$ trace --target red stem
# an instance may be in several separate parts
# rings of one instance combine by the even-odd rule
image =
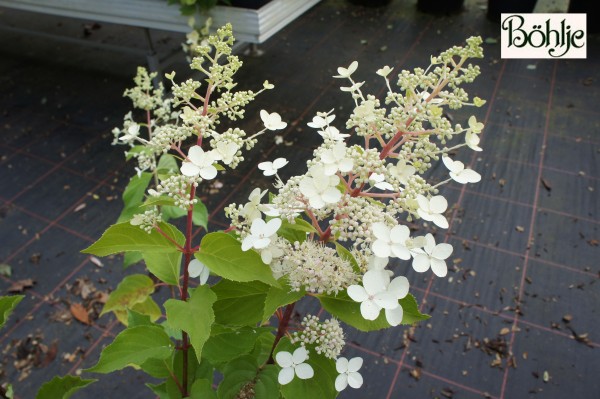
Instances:
[[[287,331],[290,319],[293,313],[293,308],[294,310],[295,302],[286,306],[284,314],[279,323],[276,337],[271,350],[270,356],[266,364],[274,364],[274,356],[273,358],[274,351],[277,345],[281,339]]]

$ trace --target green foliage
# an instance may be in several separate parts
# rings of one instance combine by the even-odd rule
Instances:
[[[133,226],[128,222],[124,222],[113,225],[106,230],[99,240],[81,252],[86,253],[93,254],[97,256],[105,256],[117,253],[131,251],[144,252],[148,253],[173,252],[177,250],[176,246],[168,239],[162,236],[158,231],[154,230],[149,234],[145,232],[137,226]],[[161,223],[159,226],[164,233],[172,239],[181,245],[185,240],[183,234],[176,229],[178,228],[166,223]]]
[[[247,282],[256,280],[274,286],[279,286],[273,276],[270,267],[262,262],[259,254],[252,250],[246,251],[242,251],[240,242],[230,235],[219,232],[207,234],[202,240],[200,250],[194,256],[207,266],[211,271],[220,276],[229,280],[240,282]]]
[[[277,368],[273,365],[266,365],[259,367],[254,357],[250,356],[242,356],[229,363],[225,368],[223,372],[224,380],[220,383],[217,391],[219,399],[233,399],[237,398],[240,391],[245,387],[247,388],[252,387],[255,393],[254,399],[270,399],[279,397],[277,377]]]
[[[263,323],[267,322],[277,309],[300,300],[305,294],[305,290],[297,291],[293,291],[285,281],[279,280],[283,288],[273,287],[269,287],[265,301],[262,321]]]
[[[285,399],[312,398],[327,399],[334,398],[338,395],[333,383],[338,374],[335,365],[334,361],[316,353],[315,351],[311,351],[309,358],[306,362],[311,365],[314,371],[314,376],[306,381],[296,377],[288,384],[281,386],[281,393]],[[284,351],[293,353],[297,346],[291,344],[288,338],[283,338],[276,347],[275,352]]]
[[[178,300],[170,299],[165,302],[167,321],[170,326],[187,332],[190,338],[190,342],[194,349],[198,358],[200,358],[204,344],[209,337],[211,328],[215,318],[212,306],[218,297],[208,286],[204,285],[195,289],[190,299],[186,302]]]
[[[264,306],[269,286],[260,282],[240,283],[223,279],[213,287],[218,299],[214,306],[216,321],[217,323],[228,326],[254,326],[262,320]]]
[[[160,326],[140,326],[127,328],[118,335],[113,342],[104,349],[97,364],[85,371],[106,374],[132,365],[139,367],[149,359],[166,359],[171,355],[173,348],[170,338]]]
[[[25,296],[23,295],[16,295],[12,296],[0,296],[0,328],[4,326],[8,318],[14,309],[20,302]]]
[[[214,327],[211,336],[205,344],[202,354],[203,359],[207,360],[211,363],[217,365],[228,362],[236,358],[249,353],[255,348],[258,338],[263,335],[271,335],[271,328],[259,328],[243,327],[239,329],[227,328],[219,328],[216,332]]]
[[[309,223],[303,219],[299,217],[295,218],[295,223],[291,223],[284,219],[282,221],[282,225],[278,231],[278,235],[286,239],[292,243],[296,242],[301,242],[305,241],[308,233],[316,233],[316,229]]]
[[[37,394],[35,399],[69,399],[74,393],[98,380],[95,379],[82,379],[76,376],[67,375],[63,377],[56,376],[51,380],[43,384]]]
[[[123,194],[122,198],[124,203],[124,207],[117,221],[119,223],[130,220],[135,214],[139,212],[139,207],[145,195],[146,190],[153,176],[153,173],[143,172],[139,176],[135,175],[131,178]]]
[[[191,388],[190,395],[190,399],[217,399],[216,392],[213,390],[211,382],[205,379],[197,379],[193,384]]]
[[[348,324],[360,330],[365,332],[389,328],[390,326],[385,317],[383,309],[377,319],[372,321],[364,319],[360,312],[360,303],[354,301],[343,291],[334,296],[332,295],[317,295],[324,309],[336,317]],[[420,313],[415,299],[410,293],[404,298],[399,301],[403,309],[403,319],[401,324],[406,325],[414,324],[416,322],[428,319],[431,316]]]
[[[156,252],[146,252],[142,253],[143,258],[149,271],[162,281],[168,284],[177,286],[179,283],[182,253],[177,251],[173,251],[171,252],[158,253]]]
[[[128,320],[127,310],[133,310],[141,314],[148,315],[151,320],[156,320],[161,314],[159,307],[150,296],[154,291],[154,283],[148,276],[136,274],[125,277],[117,287],[110,295],[101,313],[101,315],[112,311],[123,324],[127,324]]]

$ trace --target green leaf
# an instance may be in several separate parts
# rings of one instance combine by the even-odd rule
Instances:
[[[170,285],[178,286],[179,284],[180,272],[182,253],[177,251],[172,252],[159,253],[155,252],[142,253],[147,269],[155,276],[162,281]]]
[[[154,284],[151,278],[145,275],[137,274],[127,276],[122,280],[114,291],[110,295],[100,315],[102,315],[110,311],[121,310],[125,311],[132,308],[139,303],[143,303],[154,291]]]
[[[97,256],[105,256],[117,253],[130,251],[147,252],[172,252],[177,250],[176,246],[169,240],[153,229],[150,234],[141,229],[137,226],[134,226],[127,222],[117,224],[113,225],[106,230],[99,240],[81,252],[93,254]],[[178,231],[176,227],[166,223],[160,223],[159,228],[176,242],[182,245],[185,239],[182,233]]]
[[[165,383],[157,384],[153,384],[147,383],[146,386],[151,389],[154,394],[158,396],[159,399],[171,399],[168,394],[167,389],[167,384]]]
[[[128,321],[127,325],[130,327],[134,327],[144,325],[153,325],[152,320],[151,322],[150,316],[131,310],[127,310],[128,320]]]
[[[350,263],[352,267],[353,271],[359,274],[362,274],[359,266],[358,263],[350,251],[343,246],[337,242],[335,242],[336,250],[339,256],[344,260]]]
[[[176,159],[173,155],[167,154],[163,154],[160,158],[157,165],[157,173],[174,173],[179,171],[178,163]]]
[[[277,233],[280,236],[292,243],[297,242],[305,242],[308,233],[316,232],[316,229],[309,223],[303,219],[299,217],[295,218],[295,223],[291,223],[284,219],[282,220],[282,224]]]
[[[190,299],[186,302],[178,300],[170,299],[166,301],[164,306],[166,311],[167,321],[169,325],[187,332],[190,338],[190,342],[196,353],[197,358],[200,358],[204,344],[210,336],[211,327],[214,322],[215,318],[212,306],[217,299],[217,297],[206,284],[195,289]]]
[[[136,175],[131,178],[122,196],[124,204],[124,208],[119,217],[116,223],[120,223],[131,219],[135,214],[139,213],[139,206],[142,202],[147,188],[152,178],[152,173],[142,172],[140,176]]]
[[[124,254],[123,267],[126,268],[143,260],[143,254],[139,252],[135,252],[131,251],[133,252],[127,252]]]
[[[166,205],[170,206],[174,206],[175,202],[173,198],[165,195],[161,196],[152,196],[146,199],[146,201],[139,206],[141,207],[158,206],[162,206]]]
[[[239,397],[240,390],[250,383],[254,385],[255,392],[254,399],[264,399],[279,398],[277,375],[278,371],[275,365],[266,365],[260,370],[255,359],[251,356],[243,356],[229,363],[225,368],[223,372],[223,380],[219,385],[217,393],[219,399],[233,399]],[[321,398],[314,395],[314,398]]]
[[[96,379],[83,379],[75,376],[67,375],[63,377],[56,376],[51,380],[43,384],[37,394],[35,399],[68,399],[77,391],[97,381]]]
[[[208,212],[206,206],[199,200],[194,206],[193,210],[192,219],[194,225],[201,226],[206,230],[208,230]]]
[[[202,354],[202,358],[207,360],[214,365],[218,365],[232,360],[243,355],[250,353],[254,348],[258,337],[262,334],[270,334],[271,328],[259,328],[243,327],[240,329],[222,329],[216,334],[212,334],[205,344]]]
[[[169,366],[169,359],[161,359],[149,358],[140,366],[143,371],[149,375],[155,378],[169,378],[173,373]]]
[[[296,377],[288,384],[281,386],[280,390],[285,399],[311,398],[328,399],[332,399],[336,397],[338,393],[335,389],[334,382],[338,374],[336,369],[334,360],[327,358],[312,351],[307,362],[314,369],[314,376],[307,380],[303,380]],[[275,352],[286,351],[292,353],[297,349],[298,345],[292,345],[287,338],[283,338],[276,347]]]
[[[257,364],[263,364],[267,362],[270,356],[271,352],[275,339],[275,335],[271,333],[267,334],[261,334],[258,338],[256,342],[255,346],[250,355],[256,359]]]
[[[205,379],[197,379],[192,385],[190,392],[190,399],[217,399],[217,394],[213,391],[211,382]]]
[[[415,298],[411,293],[406,296],[399,301],[403,309],[403,318],[401,324],[406,325],[411,325],[415,323],[429,319],[431,316],[427,314],[423,314],[419,312],[419,307]]]
[[[168,206],[166,205],[162,207],[161,212],[162,220],[167,221],[171,219],[177,219],[187,215],[187,211],[176,206]]]
[[[360,303],[353,301],[344,290],[335,296],[325,295],[316,295],[324,309],[334,316],[348,324],[360,330],[365,332],[389,328],[390,326],[385,317],[385,313],[383,310],[375,321],[365,320],[360,313]],[[414,297],[410,293],[404,298],[399,301],[403,309],[403,319],[401,324],[408,325],[430,318],[430,315],[422,314],[418,311],[418,306]]]
[[[23,295],[15,295],[11,296],[0,296],[0,328],[4,326],[8,318],[14,309],[25,296]]]
[[[365,320],[360,312],[360,303],[354,301],[347,295],[346,291],[340,291],[336,296],[326,295],[316,295],[324,309],[332,315],[352,326],[362,331],[371,331],[378,330],[390,327],[390,325],[386,319],[383,310],[375,321]]]
[[[157,303],[150,297],[147,297],[143,302],[135,304],[131,309],[139,313],[149,316],[151,321],[157,320],[162,314],[160,309]],[[127,310],[115,310],[114,312],[116,317],[120,321],[125,325],[127,325]]]
[[[273,287],[269,287],[265,301],[264,309],[262,319],[262,323],[267,322],[277,309],[297,301],[305,295],[304,288],[300,291],[293,291],[285,282],[281,284],[282,288]]]
[[[273,286],[278,286],[277,282],[273,276],[270,267],[262,262],[260,255],[253,250],[242,251],[240,242],[230,235],[220,232],[206,234],[201,242],[200,251],[195,254],[195,257],[207,266],[214,273],[229,280],[240,282],[247,282],[257,280]]]
[[[104,348],[96,365],[86,371],[106,374],[118,370],[122,369],[132,364],[139,367],[149,359],[167,359],[171,354],[173,349],[170,339],[161,327],[155,326],[140,326],[124,329],[114,340],[111,344]]]
[[[244,326],[254,326],[262,320],[264,306],[269,286],[260,282],[240,283],[223,279],[213,287],[213,291],[217,294],[217,301],[213,306],[215,313],[216,322],[223,325]]]

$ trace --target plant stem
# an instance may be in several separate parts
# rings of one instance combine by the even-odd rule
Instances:
[[[279,323],[276,337],[271,350],[270,356],[266,364],[274,364],[274,356],[273,358],[274,351],[277,345],[281,339],[287,331],[290,319],[293,313],[293,308],[294,310],[295,302],[286,306],[284,314]]]
[[[186,239],[184,251],[185,257],[184,261],[183,282],[180,295],[182,301],[186,301],[188,297],[189,274],[188,267],[193,253],[192,249],[193,205],[188,210],[186,224],[186,231],[185,235]],[[183,353],[182,376],[183,397],[188,397],[188,352],[189,348],[188,335],[185,331],[182,331],[182,349]],[[190,191],[190,200],[193,201],[196,189],[192,184]]]

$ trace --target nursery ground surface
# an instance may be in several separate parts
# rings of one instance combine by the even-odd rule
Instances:
[[[381,95],[385,88],[373,72],[386,64],[398,68],[427,67],[429,56],[478,34],[484,38],[485,59],[477,61],[483,74],[466,90],[488,101],[482,108],[449,112],[449,117],[464,125],[469,111],[485,123],[480,152],[460,151],[455,155],[484,176],[479,185],[444,185],[443,193],[454,206],[447,213],[451,228],[438,231],[423,224],[413,226],[421,232],[432,232],[455,247],[447,278],[415,273],[405,262],[393,265],[394,271],[410,278],[411,290],[431,319],[413,328],[399,327],[366,335],[347,327],[345,357],[362,356],[365,385],[359,390],[346,389],[340,398],[597,398],[600,391],[599,273],[600,269],[600,118],[600,59],[598,36],[589,36],[587,60],[506,60],[500,58],[499,25],[486,20],[483,1],[469,1],[463,13],[436,17],[416,12],[415,2],[395,0],[385,8],[364,8],[339,0],[324,0],[261,46],[262,57],[241,56],[245,64],[238,77],[241,88],[260,88],[266,78],[277,86],[249,107],[243,125],[249,132],[260,126],[258,111],[264,108],[290,122],[278,141],[271,136],[263,140],[235,173],[221,175],[200,193],[210,211],[211,230],[228,227],[221,208],[230,202],[243,203],[254,186],[271,187],[255,164],[282,156],[291,161],[281,177],[301,173],[321,137],[306,125],[318,111],[336,110],[338,126],[352,108],[351,98],[339,90],[340,81],[331,78],[338,67],[360,62],[355,77],[366,82],[367,91]],[[57,374],[78,373],[97,362],[100,351],[122,328],[111,315],[98,316],[106,296],[127,273],[144,272],[142,264],[123,271],[121,257],[95,259],[78,252],[98,238],[121,212],[120,195],[134,169],[123,161],[123,148],[111,146],[113,127],[119,126],[130,105],[121,93],[130,86],[137,66],[146,62],[143,56],[2,31],[0,43],[0,295],[20,293],[26,296],[0,334],[0,383],[12,382],[18,399],[33,398],[40,385]],[[143,32],[138,29],[0,9],[1,23],[100,42],[144,49]],[[151,398],[142,374],[130,369],[104,378],[73,397],[82,398]],[[184,36],[153,31],[158,53],[165,56],[178,47]],[[297,318],[308,312],[324,315],[315,301],[300,304]],[[182,55],[164,67],[177,69],[179,78],[188,75]],[[443,165],[433,171],[433,178],[444,174]]]

